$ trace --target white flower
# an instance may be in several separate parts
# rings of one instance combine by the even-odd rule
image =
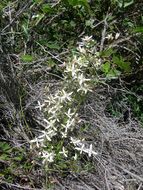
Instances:
[[[84,68],[88,67],[89,61],[86,59],[82,57],[78,57],[77,59],[77,63],[80,68],[78,73],[81,72],[82,72],[83,68]]]
[[[68,93],[64,90],[62,90],[61,93],[60,101],[62,102],[67,100],[70,101],[72,100],[71,95],[74,93],[72,92]]]
[[[43,155],[41,156],[43,159],[43,164],[45,164],[47,162],[53,162],[54,160],[54,156],[55,156],[54,152],[50,152],[50,153],[46,151],[43,151],[41,154]]]
[[[67,132],[63,132],[61,131],[62,138],[67,138]]]
[[[91,144],[89,149],[84,149],[84,152],[88,154],[89,157],[91,157],[91,155],[95,155],[95,157],[98,153],[92,150],[92,146]]]
[[[83,74],[84,73],[78,75],[78,80],[80,87],[84,82],[89,81],[90,81],[90,79],[86,79]]]
[[[79,87],[77,91],[77,92],[81,91],[85,93],[85,95],[88,91],[92,91],[91,90],[89,87],[89,85],[88,85],[84,83],[84,84]]]
[[[74,158],[74,160],[77,160],[77,153],[75,153]]]
[[[76,113],[72,113],[70,108],[69,108],[67,113],[65,113],[68,117],[68,118],[72,119],[70,118]]]
[[[57,114],[54,114],[50,116],[49,119],[51,122],[54,120],[58,122],[60,121]],[[53,124],[53,129],[56,130],[55,126]]]
[[[65,72],[70,73],[71,73],[72,77],[75,79],[77,77],[77,73],[81,70],[78,68],[77,67],[76,63],[77,61],[78,63],[77,58],[73,58],[76,60],[67,65]]]
[[[97,67],[101,66],[102,62],[103,61],[99,58],[95,58],[94,63],[95,66]]]
[[[46,136],[47,138],[47,139],[50,137],[47,137],[47,133],[45,131],[41,131],[43,134],[39,136],[38,135],[38,139],[45,139]],[[49,139],[50,142],[52,140],[50,139]]]
[[[54,115],[60,110],[61,110],[61,109],[63,106],[57,103],[57,105],[56,103],[53,107],[49,108],[48,113],[50,113]]]
[[[81,147],[75,147],[75,149],[80,151],[80,154],[83,152],[87,153],[90,158],[91,156],[92,155],[97,155],[98,153],[92,150],[92,145],[91,143],[89,149],[85,148],[85,146],[83,143]]]
[[[71,73],[73,78],[76,78],[77,74],[77,72],[81,71],[79,69],[75,67],[75,63],[72,63],[71,68]]]
[[[66,124],[62,124],[63,128],[64,127],[66,134],[68,130],[68,129],[75,124],[75,119],[74,118],[71,120],[67,120],[67,123]]]
[[[85,48],[80,46],[78,48],[79,52],[85,54],[86,52]]]
[[[75,77],[78,70],[75,68],[75,63],[72,63],[70,67],[72,67],[70,69],[68,68],[71,73],[73,78]]]
[[[49,95],[48,99],[46,100],[44,100],[44,102],[50,104],[48,105],[52,104],[55,104],[56,103],[56,99],[54,95],[54,98],[53,95]]]
[[[84,153],[85,148],[84,150],[85,145],[83,143],[81,147],[75,147],[76,150],[80,151],[80,153],[81,155],[83,151]]]
[[[39,100],[38,102],[38,106],[35,106],[35,108],[39,108],[40,112],[42,109],[45,105],[45,103],[41,104]]]
[[[37,148],[39,148],[40,147],[42,142],[44,141],[44,139],[40,139],[36,138],[32,140],[31,139],[30,143],[36,143]]]
[[[51,138],[55,135],[56,135],[55,131],[51,130],[49,131],[41,131],[43,134],[38,137],[38,139],[45,139],[45,138],[49,141],[51,141]]]
[[[112,34],[108,34],[106,38],[109,40],[113,40],[114,38]]]
[[[88,42],[92,39],[92,36],[84,36],[86,37],[82,38],[83,41]]]
[[[75,139],[72,137],[70,139],[72,144],[73,143],[75,145],[77,145],[81,144],[81,140]]]
[[[120,35],[120,33],[116,33],[115,38],[116,39],[118,39]]]
[[[38,14],[34,15],[32,15],[32,19],[37,18],[39,18],[40,15]]]
[[[88,153],[88,155],[90,158],[93,152],[92,148],[92,144],[90,144],[90,147]]]
[[[48,121],[47,119],[43,119],[43,120],[46,124],[45,128],[47,129],[51,128],[55,128],[54,127],[56,120],[55,119],[53,120]]]
[[[62,154],[66,157],[68,157],[68,154],[67,156],[68,152],[68,151],[64,149],[66,148],[63,147],[61,152],[58,153]]]

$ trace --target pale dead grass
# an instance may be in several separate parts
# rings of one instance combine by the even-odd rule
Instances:
[[[129,92],[121,86],[116,89],[107,85],[108,86],[99,85],[99,87],[95,88],[92,93],[89,93],[85,103],[82,105],[79,113],[82,123],[90,126],[87,130],[81,133],[81,136],[85,137],[88,143],[92,143],[96,152],[98,152],[98,156],[92,159],[92,163],[94,163],[94,167],[93,171],[85,171],[78,173],[70,173],[67,177],[63,178],[58,176],[56,182],[55,189],[83,190],[85,189],[94,190],[141,190],[143,181],[143,129],[137,119],[133,118],[132,113],[126,102],[121,101],[116,103],[123,111],[119,117],[112,117],[107,111],[107,105],[112,104],[112,99],[120,94],[125,96]],[[30,75],[24,75],[26,89],[28,92],[23,103],[21,110],[21,106],[17,105],[19,103],[19,99],[8,94],[11,89],[6,89],[6,79],[12,79],[15,86],[17,86],[14,77],[11,78],[12,75],[6,75],[1,64],[1,92],[0,96],[1,106],[1,118],[0,122],[1,128],[1,140],[7,140],[14,146],[21,146],[24,144],[28,147],[28,142],[31,137],[28,131],[23,128],[25,123],[21,115],[21,111],[25,114],[25,118],[29,125],[29,129],[36,135],[38,130],[42,128],[42,121],[44,117],[44,114],[38,110],[34,110],[38,100],[42,102],[44,100],[50,91],[45,92],[45,87],[48,83],[49,90],[53,93],[60,85],[60,81],[57,82],[50,78],[45,78],[45,80],[35,83],[30,83]],[[13,189],[25,189],[30,190],[29,186],[25,187],[20,184],[9,184],[6,182],[2,187]],[[128,118],[124,121],[124,115],[125,111],[129,111]],[[8,123],[11,123],[12,128],[8,128]],[[34,173],[37,177],[36,170],[32,174],[34,179]],[[38,175],[42,177],[43,179],[43,175]],[[37,184],[38,188],[39,184]]]

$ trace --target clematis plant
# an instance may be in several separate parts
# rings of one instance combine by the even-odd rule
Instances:
[[[42,160],[42,164],[48,164],[54,162],[59,159],[59,155],[66,159],[71,159],[72,157],[75,161],[77,158],[77,151],[81,154],[87,154],[90,158],[92,155],[96,156],[97,154],[93,149],[92,143],[89,145],[85,144],[85,140],[76,138],[74,136],[74,129],[78,127],[80,120],[78,113],[78,106],[80,105],[80,101],[88,92],[92,91],[92,75],[88,71],[91,63],[88,58],[92,55],[92,52],[87,54],[87,50],[90,46],[90,42],[93,41],[91,37],[86,37],[82,41],[78,48],[76,53],[71,60],[67,63],[63,73],[64,79],[62,85],[61,90],[59,89],[53,94],[47,95],[47,99],[45,99],[41,104],[38,100],[38,105],[34,108],[39,109],[39,111],[44,111],[45,117],[43,121],[45,127],[44,130],[39,131],[39,135],[34,139],[30,141],[31,147],[36,146],[39,152],[39,155]],[[97,55],[96,57],[97,66],[101,62]],[[75,152],[72,156],[71,152]]]

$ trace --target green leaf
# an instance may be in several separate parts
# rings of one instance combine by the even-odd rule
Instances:
[[[111,66],[109,62],[105,62],[107,63],[103,64],[101,69],[106,75],[109,71]]]
[[[76,23],[73,21],[71,21],[70,24],[73,28],[74,27],[76,26]]]
[[[120,56],[121,57],[113,56],[112,60],[114,64],[115,64],[121,69],[127,72],[130,72],[131,71],[130,62],[125,62],[123,58]]]
[[[46,45],[48,48],[53,49],[59,50],[60,48],[60,46],[55,42],[48,42]]]
[[[56,65],[56,63],[51,59],[50,59],[45,63],[50,67],[52,67]]]
[[[10,159],[8,155],[7,154],[3,154],[0,156],[0,160],[2,160],[6,161]]]
[[[125,8],[133,4],[134,2],[134,0],[117,0],[118,6],[121,8]]]
[[[5,142],[0,142],[0,150],[5,151],[9,150],[11,148],[9,144]]]
[[[116,77],[120,76],[121,72],[119,70],[115,69],[111,69],[107,75],[106,74],[107,78],[118,78]]]
[[[27,55],[22,55],[21,57],[22,61],[27,62],[32,62],[34,58],[33,57],[33,56],[26,54]]]
[[[23,24],[22,27],[23,30],[25,35],[28,37],[29,33],[28,32],[28,28],[26,24]]]
[[[91,20],[86,20],[85,23],[86,26],[89,27],[93,28],[94,27],[93,23],[94,25],[94,19],[89,19]]]
[[[52,8],[47,4],[43,4],[42,7],[42,11],[45,13],[51,13],[52,12]]]
[[[78,1],[79,2],[80,1],[76,0],[68,0],[68,3],[73,6],[79,5]]]
[[[43,2],[43,0],[33,0],[33,2],[39,4]]]
[[[68,3],[72,6],[76,6],[80,5],[83,6],[89,10],[90,8],[87,0],[68,0]]]
[[[108,49],[107,49],[102,52],[101,51],[101,56],[108,57],[112,55],[112,54],[116,52],[112,50],[114,49],[110,48]]]
[[[124,8],[125,8],[133,4],[134,2],[134,0],[130,0],[129,2],[124,2]]]
[[[16,157],[14,157],[15,162],[16,161],[20,161],[24,158],[22,157],[24,156],[20,155]]]
[[[143,33],[143,26],[139,27],[137,27],[133,29],[133,32],[138,33]]]

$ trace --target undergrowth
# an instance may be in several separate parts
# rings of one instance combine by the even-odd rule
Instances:
[[[107,153],[112,145],[108,142],[108,138],[114,137],[116,130],[111,132],[111,124],[125,125],[124,131],[127,125],[132,127],[143,123],[142,104],[142,96],[143,88],[141,83],[142,79],[142,46],[143,18],[142,11],[143,3],[140,1],[123,1],[117,0],[105,1],[97,0],[93,1],[81,0],[70,0],[52,1],[48,2],[43,0],[23,1],[18,0],[14,1],[8,1],[6,0],[0,3],[1,28],[0,35],[0,50],[2,59],[0,64],[0,115],[1,113],[0,124],[1,137],[0,144],[0,182],[3,189],[10,188],[16,189],[24,187],[36,189],[37,188],[51,189],[56,184],[60,184],[61,177],[63,180],[70,175],[97,172],[99,167],[95,168],[96,162],[102,153],[94,140],[103,134],[103,142],[110,144]],[[105,90],[102,95],[99,90],[100,95],[99,100],[103,98],[101,102],[93,99],[99,96],[91,97],[100,88]],[[93,121],[91,116],[94,111],[97,117]],[[97,105],[92,105],[93,100],[97,102]],[[108,185],[105,179],[105,190]],[[98,107],[101,103],[102,112]],[[92,129],[98,125],[98,129],[94,130]],[[107,129],[107,139],[104,135]],[[100,119],[102,114],[105,121]],[[110,117],[114,121],[109,123]],[[103,113],[98,115],[98,110]],[[121,135],[123,131],[117,131]],[[104,161],[104,154],[101,160]]]

